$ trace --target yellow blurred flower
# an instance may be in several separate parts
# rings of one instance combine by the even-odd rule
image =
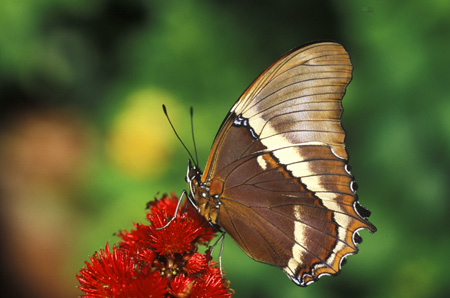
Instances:
[[[165,103],[170,109],[170,113],[171,117],[176,118],[175,113],[177,105],[174,98],[167,92],[163,90],[154,88],[149,88],[132,93],[125,101],[124,107],[120,114],[116,116],[111,131],[110,135],[106,143],[106,149],[107,153],[112,159],[119,169],[135,178],[146,178],[162,172],[167,166],[173,150],[172,146],[175,139],[172,131],[163,113],[161,106]]]

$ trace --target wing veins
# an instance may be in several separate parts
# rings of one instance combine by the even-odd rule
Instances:
[[[319,95],[340,94],[339,92],[333,93],[328,92],[324,93],[320,93],[312,95],[308,95],[293,97],[288,98],[273,105],[261,110],[249,117],[249,119],[250,119],[260,114],[264,113],[273,108],[275,108],[279,105],[281,105],[293,100],[299,99],[305,97],[309,97],[317,95]],[[297,106],[305,105],[309,104],[324,103],[332,102],[332,103],[336,102],[336,99],[331,99],[329,100],[311,101],[298,103]],[[301,111],[310,111],[308,110],[297,110],[299,111],[294,111],[288,113],[290,113],[295,113]],[[281,114],[277,114],[273,117],[276,117],[287,114],[287,113],[283,113]],[[270,119],[266,120],[269,121]]]
[[[260,217],[262,219],[271,225],[276,229],[286,236],[289,239],[293,242],[298,244],[300,246],[306,251],[310,254],[319,259],[321,263],[326,265],[328,267],[335,272],[336,272],[333,268],[328,265],[324,260],[315,254],[306,247],[299,243],[293,238],[285,233],[284,230],[281,229],[270,221],[269,222],[266,218],[255,211]],[[279,258],[280,258],[279,255],[272,246],[262,234],[258,232],[258,234],[260,234],[262,239],[266,242]],[[229,217],[232,224],[240,238],[243,243],[245,243],[242,239],[242,238],[238,230],[237,230],[231,217]],[[247,251],[249,251],[247,245],[245,245],[247,249]],[[227,212],[229,215],[228,211],[227,209]],[[312,226],[306,225],[310,227]]]
[[[347,242],[342,241],[338,236],[338,235],[335,236],[328,233],[315,227],[308,224],[304,221],[298,219],[294,217],[291,217],[284,213],[280,212],[276,210],[272,210],[272,207],[270,207],[271,211],[286,217],[295,221],[301,222],[303,224],[315,230],[333,238],[343,243],[347,246],[349,247],[351,246],[347,244]],[[345,227],[342,226],[336,222],[334,222],[336,225],[340,227],[346,231],[351,232],[350,230]],[[257,208],[259,207],[254,207]],[[319,242],[314,242],[317,243]]]
[[[365,223],[365,221],[363,218],[357,217],[354,216],[344,212],[335,210],[331,210],[325,207],[303,203],[287,203],[285,204],[280,204],[268,207],[254,207],[257,208],[261,208],[270,209],[278,207],[289,206],[303,206],[311,208],[314,208],[322,210],[328,210],[332,212],[334,213],[332,214],[340,214],[359,221]],[[254,208],[249,205],[229,198],[222,198],[222,201],[227,201],[227,200],[234,203],[239,204],[248,208],[250,209]],[[346,230],[349,231],[348,229],[336,223],[337,225]],[[283,196],[291,197],[292,196],[284,195]],[[342,205],[350,206],[351,205],[345,204]],[[226,205],[222,205],[225,206],[226,209]]]
[[[243,113],[245,113],[250,109],[264,100],[268,99],[269,97],[274,95],[284,89],[290,87],[294,86],[292,85],[303,83],[301,82],[295,82],[297,83],[292,83],[284,86],[275,90],[271,93],[262,98],[258,101],[252,102],[253,104],[249,106],[248,105],[244,111],[243,109]],[[339,83],[341,84],[324,85],[310,86],[298,89],[304,90],[313,89],[317,89],[323,87],[331,87],[343,85],[341,86],[347,86],[347,83]],[[309,94],[309,96],[313,95],[326,94],[343,94],[343,92],[326,92],[322,93],[315,93]],[[255,97],[253,99],[257,97],[255,95]],[[315,79],[318,80],[320,79]]]

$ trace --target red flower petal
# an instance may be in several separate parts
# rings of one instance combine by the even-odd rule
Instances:
[[[123,290],[118,296],[114,296],[114,298],[127,298],[134,297],[139,298],[156,297],[154,298],[160,297],[162,298],[167,292],[167,280],[160,275],[159,272],[156,271],[152,273],[145,276],[140,276],[132,280],[129,284],[124,285]]]
[[[181,298],[185,298],[190,297],[190,293],[194,282],[194,278],[183,274],[176,276],[170,283],[170,287],[169,291],[174,297]]]
[[[112,297],[116,298],[135,297],[162,297],[167,291],[167,281],[161,277],[157,271],[146,275],[147,270],[141,271],[140,268],[127,252],[118,249],[114,245],[112,254],[107,244],[106,249],[96,253],[90,258],[91,264],[86,261],[86,267],[81,269],[79,277],[77,274],[80,284],[79,288],[86,293],[81,297]]]
[[[205,244],[212,240],[216,235],[216,231],[208,221],[196,210],[190,205],[189,205],[187,209],[187,217],[193,219],[192,224],[197,228],[201,229],[201,235],[199,239],[198,240],[200,244]]]
[[[146,262],[151,265],[156,257],[156,253],[153,250],[146,248],[141,248],[137,253],[135,257],[139,260],[142,261]]]
[[[189,203],[186,209],[186,201],[182,204],[181,204],[177,213],[177,216],[182,214],[187,216],[189,218],[193,219],[193,223],[195,226],[195,228],[199,228],[203,231],[199,234],[202,234],[198,240],[200,244],[204,244],[215,238],[216,232],[206,219],[195,210]],[[169,221],[175,214],[176,207],[179,199],[172,193],[170,197],[164,195],[160,200],[156,200],[148,203],[151,213],[147,214],[147,218],[151,221],[151,215],[158,211],[164,210]],[[187,213],[183,213],[184,210],[187,210]]]
[[[208,262],[212,259],[207,255],[206,255],[198,253],[194,253],[189,259],[186,264],[186,268],[188,273],[191,274],[197,273],[206,270],[208,267]]]
[[[202,234],[202,230],[194,225],[184,216],[177,216],[168,226],[163,229],[158,230],[157,228],[161,228],[168,222],[165,211],[160,211],[158,210],[151,214],[150,219],[151,223],[149,237],[149,243],[155,251],[164,255],[172,255],[179,252],[180,254],[188,252],[193,246],[193,242]]]
[[[161,199],[152,201],[148,203],[149,210],[149,214],[153,213],[156,211],[164,210],[171,217],[173,217],[175,213],[176,207],[178,203],[178,198],[172,193],[170,198],[167,194],[164,194],[162,198]],[[178,214],[181,213],[179,209]]]
[[[228,298],[232,296],[228,289],[228,284],[224,282],[220,275],[212,274],[208,273],[203,276],[203,279],[197,280],[193,287],[190,298]]]
[[[129,232],[125,230],[120,232],[118,236],[123,240],[119,243],[120,248],[128,251],[132,255],[137,254],[140,249],[144,247],[149,247],[150,245],[149,241],[150,227],[147,225],[138,224],[134,223],[136,229]]]

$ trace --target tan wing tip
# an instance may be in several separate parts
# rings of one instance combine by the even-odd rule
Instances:
[[[344,46],[337,42],[331,41],[321,41],[317,42],[313,42],[300,47],[309,48],[318,48],[325,50],[325,49],[332,50],[337,51],[335,52],[340,52],[343,54],[348,54],[348,53],[344,47]]]

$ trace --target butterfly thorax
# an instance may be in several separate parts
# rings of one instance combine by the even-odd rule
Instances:
[[[221,204],[219,195],[215,194],[211,194],[211,181],[202,182],[202,173],[196,166],[192,166],[190,160],[187,171],[186,180],[188,183],[190,192],[188,196],[188,200],[194,208],[212,224],[217,224],[220,206]]]

